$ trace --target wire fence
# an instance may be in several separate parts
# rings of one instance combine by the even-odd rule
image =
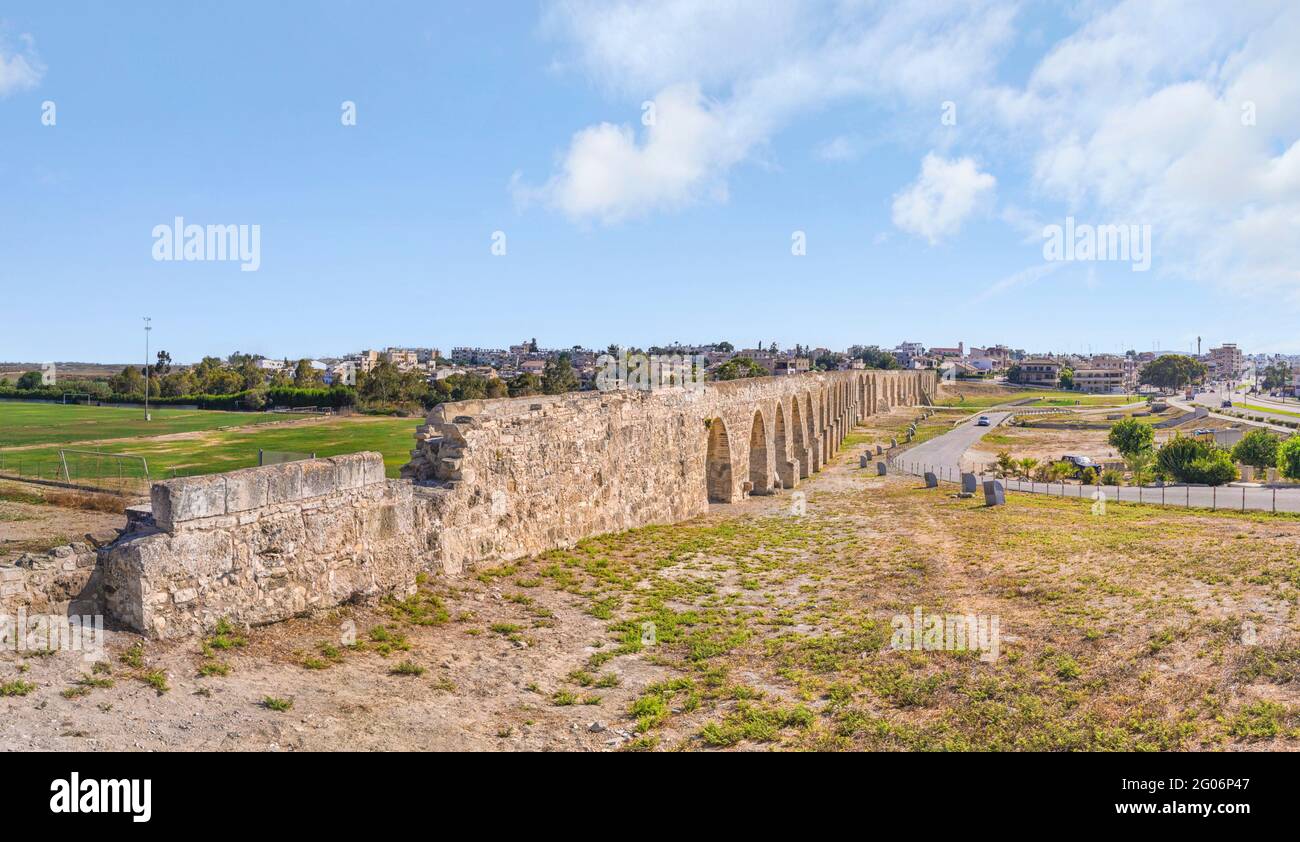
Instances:
[[[32,455],[19,451],[7,453],[0,451],[0,479],[26,481],[90,491],[130,496],[147,496],[153,482],[188,475],[189,471],[179,468],[169,468],[151,472],[146,460],[139,456],[67,449],[52,455],[48,453]]]
[[[1300,513],[1300,487],[1254,486],[1216,486],[1177,484],[1126,485],[1087,485],[1066,480],[1047,482],[1006,476],[992,470],[989,463],[962,463],[955,465],[934,465],[916,460],[909,460],[904,453],[887,457],[887,463],[892,470],[914,476],[934,475],[937,481],[961,485],[963,473],[974,476],[978,491],[986,480],[999,480],[1006,491],[1041,494],[1095,501],[1099,499],[1113,502],[1209,509],[1217,511],[1244,511]]]

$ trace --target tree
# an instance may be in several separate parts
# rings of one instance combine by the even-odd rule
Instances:
[[[1290,386],[1292,378],[1292,370],[1289,364],[1281,360],[1270,365],[1265,369],[1262,384],[1264,389],[1269,390],[1286,388]]]
[[[1061,389],[1070,390],[1074,388],[1074,371],[1067,367],[1063,367],[1059,376],[1059,385]]]
[[[1139,374],[1139,383],[1171,390],[1180,390],[1190,385],[1202,382],[1207,374],[1206,365],[1186,355],[1165,354],[1143,367]]]
[[[153,371],[160,376],[166,375],[171,370],[172,359],[169,353],[163,349],[157,352],[157,361]]]
[[[1232,458],[1237,462],[1260,469],[1265,469],[1277,466],[1278,462],[1279,439],[1265,430],[1256,429],[1249,432],[1235,445],[1232,451]]]
[[[299,359],[295,367],[293,377],[293,385],[298,388],[317,388],[323,383],[322,373],[313,368],[309,359]]]
[[[1300,480],[1300,436],[1293,436],[1281,444],[1278,449],[1277,460],[1277,466],[1282,476],[1294,480]]]
[[[1157,451],[1156,459],[1157,469],[1161,475],[1170,477],[1179,482],[1219,485],[1236,479],[1237,472],[1227,451],[1206,441],[1177,435]]]
[[[1112,426],[1108,438],[1108,443],[1115,448],[1123,457],[1127,458],[1144,451],[1148,451],[1152,448],[1154,440],[1154,429],[1149,425],[1141,422],[1134,418],[1128,418],[1117,422]]]
[[[732,380],[767,376],[767,371],[752,359],[747,357],[736,357],[717,367],[714,372],[714,379],[719,380]]]
[[[1015,383],[1021,382],[1022,371],[1020,366],[1018,364],[1014,364],[1009,366],[1006,373],[1006,378],[1008,382]]]
[[[507,385],[509,397],[516,397],[537,395],[542,393],[542,384],[540,378],[533,374],[526,372],[522,372],[510,380]]]
[[[1020,473],[1027,479],[1030,479],[1032,473],[1038,462],[1037,458],[1026,457],[1019,460]]]
[[[125,395],[144,395],[144,378],[140,371],[133,366],[126,366],[120,373],[111,377],[108,382],[114,393]]]
[[[29,371],[21,375],[17,382],[17,388],[23,390],[36,389],[42,387],[42,374],[38,371]]]
[[[867,368],[886,370],[895,370],[901,367],[897,359],[893,353],[881,349],[873,345],[865,348],[857,354],[857,358],[862,360]]]
[[[1018,469],[1019,462],[1012,457],[1009,451],[1002,450],[996,454],[995,472],[998,476],[1007,477],[1015,474]]]
[[[715,343],[714,347],[717,351],[725,353],[731,353],[734,349],[733,344],[727,341],[723,341]]]
[[[571,356],[567,353],[562,353],[556,358],[546,362],[541,379],[543,393],[552,395],[573,391],[579,389],[579,380],[572,367]]]

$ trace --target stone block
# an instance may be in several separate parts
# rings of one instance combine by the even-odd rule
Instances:
[[[925,483],[927,488],[933,488],[938,487],[939,481],[935,473],[927,471],[924,474]]]
[[[265,468],[250,468],[225,474],[226,480],[226,513],[231,514],[263,507],[268,504],[268,486]]]
[[[975,473],[964,473],[961,474],[961,480],[962,492],[972,494],[977,491],[978,481]]]
[[[1006,501],[1005,496],[1005,488],[1002,482],[998,480],[985,480],[983,484],[983,489],[985,500],[985,506],[991,506],[1004,505]]]
[[[155,484],[151,490],[154,518],[159,528],[168,529],[177,524],[226,514],[226,474],[185,478]]]
[[[348,490],[360,488],[366,484],[364,453],[355,453],[332,457],[328,460],[335,465],[336,486],[338,490]]]
[[[266,478],[268,504],[277,504],[297,501],[302,498],[302,473],[301,462],[289,462],[260,468]]]
[[[883,455],[884,449],[882,445],[877,444],[875,451],[877,455]]]
[[[887,463],[883,461],[880,461],[876,463],[877,472],[878,476],[883,476],[887,475]]]
[[[336,469],[334,463],[328,459],[315,459],[298,462],[302,472],[302,499],[324,496],[333,493],[336,489]]]
[[[871,462],[869,455],[864,453],[860,456],[859,463],[860,468],[867,468]]]

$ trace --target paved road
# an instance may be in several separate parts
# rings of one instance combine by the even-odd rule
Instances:
[[[1300,512],[1300,488],[1272,488],[1237,486],[1210,487],[1177,485],[1161,487],[1103,486],[1102,490],[1109,500],[1232,510]],[[931,470],[944,481],[959,482],[963,458],[967,450],[1010,413],[988,412],[993,427],[977,427],[974,420],[963,423],[952,431],[906,450],[891,460],[894,469],[917,476]],[[1097,489],[1091,486],[1006,480],[1007,490],[1090,499]],[[965,468],[975,469],[974,463],[966,463]]]

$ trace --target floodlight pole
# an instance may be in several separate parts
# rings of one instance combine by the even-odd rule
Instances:
[[[149,404],[150,378],[149,353],[149,333],[151,330],[151,317],[143,317],[145,324],[146,343],[145,372],[145,382],[144,391],[145,401],[146,421],[150,421]]]

